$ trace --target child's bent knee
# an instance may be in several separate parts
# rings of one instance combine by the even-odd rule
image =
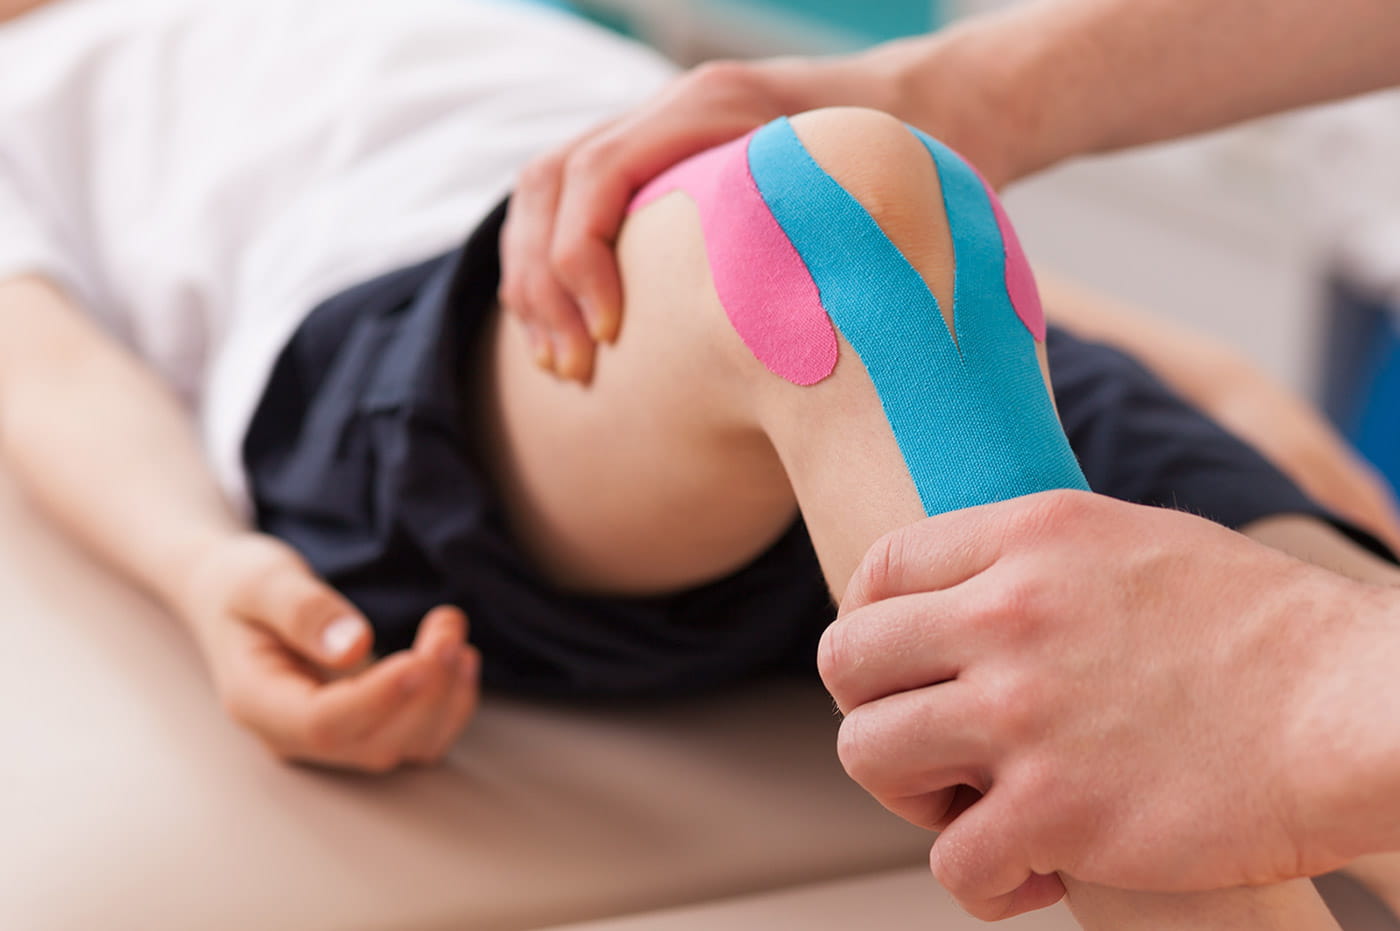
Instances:
[[[839,352],[838,331],[865,365],[928,513],[1059,487],[1085,487],[1055,416],[1038,362],[1043,320],[1028,266],[995,195],[970,166],[945,147],[881,113],[844,108],[817,111],[769,124],[747,137],[683,163],[638,195],[641,204],[677,187],[688,191],[699,209],[710,268],[722,306],[746,345],[771,371],[798,385],[815,384],[834,372]]]

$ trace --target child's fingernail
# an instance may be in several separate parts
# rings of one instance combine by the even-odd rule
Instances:
[[[355,644],[365,631],[365,621],[352,615],[347,615],[331,622],[323,629],[321,637],[322,648],[326,656],[331,659],[337,659],[345,655]]]

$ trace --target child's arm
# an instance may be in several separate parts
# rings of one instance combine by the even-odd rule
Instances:
[[[0,0],[0,22],[15,18],[31,10],[43,5],[52,0]]]
[[[249,531],[227,506],[202,460],[185,411],[149,370],[98,331],[60,291],[36,276],[0,281],[0,459],[30,493],[74,536],[163,602],[185,622],[201,647],[223,700],[234,717],[257,733],[275,752],[287,758],[376,770],[442,755],[475,708],[475,651],[462,645],[464,621],[456,610],[439,610],[423,625],[416,648],[334,681],[326,678],[362,663],[370,649],[371,629],[349,603],[315,578],[295,552],[275,539]]]

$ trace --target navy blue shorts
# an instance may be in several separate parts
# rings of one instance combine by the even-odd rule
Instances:
[[[583,597],[549,585],[512,537],[498,496],[472,449],[479,432],[461,401],[475,344],[495,306],[502,204],[458,250],[350,289],[315,308],[282,353],[245,439],[244,454],[259,527],[295,545],[319,574],[347,595],[372,620],[380,653],[407,647],[423,614],[436,604],[455,603],[467,611],[488,687],[565,696],[651,695],[702,690],[778,668],[811,669],[815,642],[834,615],[814,551],[800,521],[752,564],[724,579],[664,596],[637,598]],[[1327,516],[1261,456],[1179,399],[1131,358],[1053,329],[1047,342],[1053,383],[1065,428],[1093,489],[1124,500],[1187,510],[1237,528],[1263,517],[1286,513]]]

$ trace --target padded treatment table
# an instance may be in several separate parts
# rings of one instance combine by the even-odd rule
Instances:
[[[577,931],[803,928],[968,931],[985,926],[958,912],[926,874],[927,836],[889,815],[845,777],[834,755],[835,718],[829,698],[812,682],[770,682],[712,698],[645,707],[534,705],[492,696],[445,766],[377,778],[335,774],[281,765],[223,715],[190,642],[174,621],[77,550],[22,501],[0,471],[0,683],[0,927],[7,931],[287,929],[293,931],[573,928]],[[1067,931],[1074,926],[1062,908],[1009,923],[1011,931]]]
[[[224,716],[185,633],[154,605],[91,561],[35,513],[0,472],[0,610],[6,642],[0,657],[0,928],[47,931],[87,928],[126,929],[491,929],[530,928],[648,910],[917,864],[925,859],[928,838],[889,815],[845,778],[834,755],[835,718],[830,701],[814,683],[774,682],[707,699],[640,707],[547,707],[492,696],[445,766],[382,778],[333,774],[281,765]]]

